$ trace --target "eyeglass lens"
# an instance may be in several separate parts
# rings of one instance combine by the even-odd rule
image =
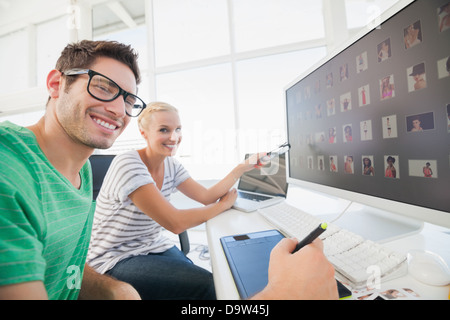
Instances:
[[[120,92],[120,88],[115,83],[101,75],[97,74],[94,74],[91,79],[88,88],[90,93],[96,98],[105,101],[110,101],[114,100],[118,96]],[[138,116],[144,107],[144,102],[138,97],[132,94],[125,94],[125,104],[126,112],[128,115],[133,117]]]

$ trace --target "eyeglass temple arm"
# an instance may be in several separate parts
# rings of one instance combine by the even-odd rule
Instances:
[[[75,68],[77,69],[71,69],[61,73],[64,73],[62,74],[69,75],[76,75],[85,74],[89,72],[89,70],[87,69]]]

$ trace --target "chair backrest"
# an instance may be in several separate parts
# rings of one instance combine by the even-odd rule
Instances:
[[[92,155],[89,159],[91,163],[93,178],[93,199],[96,200],[101,187],[105,176],[111,163],[115,156],[116,155],[105,155]]]

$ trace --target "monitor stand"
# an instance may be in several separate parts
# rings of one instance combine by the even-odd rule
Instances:
[[[380,243],[384,243],[418,233],[423,229],[423,222],[415,219],[391,212],[386,211],[333,196],[319,192],[310,190],[297,186],[290,185],[288,195],[287,202],[305,212],[309,213],[318,217],[325,222],[331,223],[361,236],[365,239]]]
[[[336,221],[332,223],[361,236],[365,239],[380,243],[384,243],[418,233],[423,229],[423,222],[407,217],[401,215],[356,203],[352,203],[345,213]],[[325,221],[330,221],[336,217],[336,215],[318,215]]]

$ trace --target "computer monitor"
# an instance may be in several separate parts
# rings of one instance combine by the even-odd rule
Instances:
[[[285,91],[287,136],[291,147],[287,161],[288,182],[333,196],[350,200],[365,206],[362,211],[374,213],[382,211],[385,216],[400,215],[450,228],[450,5],[450,0],[416,0],[401,8],[395,7],[370,30],[366,30],[334,54],[329,56],[287,86]],[[372,232],[378,232],[376,225],[371,225]],[[350,224],[354,219],[348,219]]]

